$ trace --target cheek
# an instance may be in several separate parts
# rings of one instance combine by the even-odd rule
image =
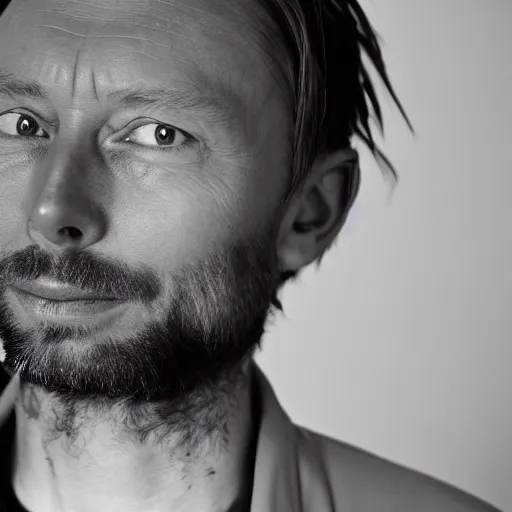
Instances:
[[[0,251],[14,250],[21,234],[24,230],[25,214],[23,210],[27,197],[27,193],[30,187],[30,181],[38,156],[38,151],[28,151],[17,149],[10,152],[3,147],[0,151]]]
[[[111,214],[112,222],[109,237],[109,247],[116,247],[124,261],[143,262],[164,272],[175,272],[188,263],[203,259],[206,255],[247,237],[249,233],[253,233],[265,223],[276,208],[279,198],[279,177],[273,172],[267,176],[258,168],[229,168],[224,161],[224,172],[195,173],[179,179],[175,176],[159,183],[159,187],[134,194],[132,190],[117,190],[115,207]]]
[[[285,190],[287,182],[284,167],[278,159],[273,157],[270,151],[259,160],[258,165],[245,174],[243,183],[239,187],[239,200],[235,205],[236,211],[236,215],[244,219],[243,229],[253,232],[261,228],[262,224],[268,222],[276,213]],[[276,155],[279,153],[275,152],[272,154]]]
[[[217,216],[216,221],[226,237],[231,240],[239,240],[246,237],[250,233],[255,233],[266,223],[277,208],[280,196],[282,178],[276,165],[276,161],[259,153],[254,160],[237,166],[228,173],[223,180],[211,189],[211,195],[214,205],[213,209]]]
[[[44,147],[39,147],[35,144],[32,144],[32,148],[28,143],[8,141],[0,139],[0,184],[3,188],[10,182],[23,176],[27,176],[31,174],[39,159],[43,157],[45,151]]]
[[[134,194],[132,190],[117,190],[115,204],[109,215],[112,220],[108,237],[108,245],[115,250],[124,261],[142,262],[165,272],[177,271],[186,264],[204,258],[206,254],[226,245],[241,231],[238,226],[243,223],[243,212],[236,207],[236,196],[234,191],[219,181],[215,181],[189,177],[185,180],[173,180],[172,184],[168,183],[157,188]]]

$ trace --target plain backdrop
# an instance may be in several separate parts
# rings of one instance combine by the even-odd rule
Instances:
[[[288,286],[281,295],[286,316],[269,323],[258,362],[268,376],[282,405],[296,422],[442,480],[478,496],[506,512],[512,512],[512,342],[512,172],[510,164],[512,101],[512,2],[505,0],[377,0],[360,2],[382,40],[382,48],[393,84],[414,125],[417,136],[413,136],[379,83],[387,133],[379,142],[396,167],[401,180],[393,192],[369,152],[359,143],[362,171],[361,192],[334,249],[328,253],[319,269],[308,267],[298,282]]]

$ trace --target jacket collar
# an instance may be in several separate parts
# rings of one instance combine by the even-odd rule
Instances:
[[[261,420],[257,448],[254,475],[253,494],[250,512],[301,512],[297,451],[297,430],[279,403],[269,382],[259,367],[254,363],[255,383],[259,391],[261,408]]]

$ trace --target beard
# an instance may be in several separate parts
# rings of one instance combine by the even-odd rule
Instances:
[[[271,306],[281,309],[276,294],[279,281],[276,260],[274,223],[269,223],[260,232],[245,240],[207,255],[201,260],[184,266],[171,280],[171,284],[165,294],[156,273],[147,267],[131,269],[121,262],[112,262],[86,251],[67,249],[57,255],[49,255],[34,245],[3,258],[0,262],[0,335],[5,353],[3,365],[10,374],[18,371],[22,382],[41,387],[65,402],[98,402],[102,400],[130,402],[165,402],[167,408],[191,402],[193,396],[207,397],[213,390],[223,388],[236,377],[259,345]],[[5,296],[6,286],[34,279],[47,278],[81,288],[141,302],[150,309],[155,300],[165,298],[165,314],[151,320],[120,340],[108,331],[96,333],[90,326],[53,324],[49,321],[27,328],[17,317]]]

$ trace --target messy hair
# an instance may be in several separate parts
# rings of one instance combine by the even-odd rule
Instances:
[[[374,142],[369,122],[373,117],[380,131],[384,132],[382,115],[378,99],[368,71],[363,62],[363,53],[377,71],[411,130],[412,126],[390,82],[375,31],[356,0],[260,0],[278,27],[292,70],[287,84],[292,94],[293,123],[290,142],[293,176],[288,196],[292,195],[307,175],[317,155],[350,146],[351,138],[355,135],[361,139],[376,158],[382,170],[396,183],[398,176],[392,164]]]
[[[291,73],[281,72],[290,94],[293,118],[289,144],[291,180],[285,200],[291,197],[300,187],[308,175],[317,156],[349,147],[353,136],[359,137],[369,149],[386,175],[395,185],[398,181],[398,174],[393,166],[374,141],[369,122],[372,118],[383,135],[384,131],[383,119],[378,99],[367,68],[362,60],[364,55],[373,65],[411,130],[412,126],[390,82],[375,31],[357,0],[259,0],[279,29],[280,42],[284,47]],[[297,276],[295,272],[281,274],[281,285],[290,278]]]

